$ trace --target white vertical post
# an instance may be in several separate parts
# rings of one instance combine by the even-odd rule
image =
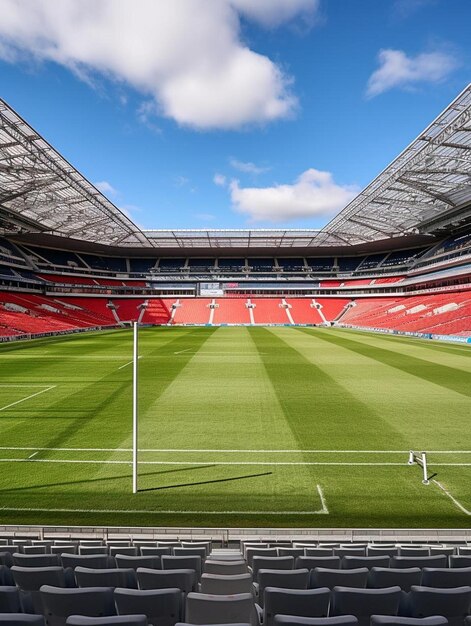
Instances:
[[[429,484],[427,468],[427,459],[426,454],[427,453],[423,452],[421,454],[423,470],[423,479],[422,483],[425,485]]]
[[[138,490],[138,322],[134,322],[133,327],[133,460],[132,464],[133,468],[133,494],[136,494]]]
[[[408,465],[412,465],[415,463],[414,456],[414,452],[412,450],[409,452],[409,456]]]

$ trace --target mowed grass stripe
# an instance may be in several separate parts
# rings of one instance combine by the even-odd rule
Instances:
[[[252,328],[249,331],[260,352],[268,375],[271,380],[287,420],[300,448],[352,449],[354,441],[360,449],[390,449],[392,443],[399,448],[407,447],[400,433],[371,408],[369,404],[360,400],[351,393],[338,381],[282,339],[274,329]],[[288,329],[285,338],[296,332],[292,329]]]
[[[339,383],[351,395],[368,406],[398,433],[387,447],[420,450],[452,450],[467,447],[463,432],[468,428],[471,403],[469,398],[393,367],[366,354],[360,354],[345,347],[322,340],[327,333],[334,335],[339,334],[336,329],[317,329],[307,333],[300,330],[274,328],[270,331],[282,338]],[[356,426],[349,435],[352,441],[357,441]],[[361,337],[366,351],[371,337]],[[374,450],[375,433],[371,432],[370,441]],[[361,448],[365,447],[359,439],[357,445]]]
[[[316,329],[316,336],[323,340],[335,345],[343,347],[405,372],[469,397],[471,396],[470,374],[462,369],[433,363],[425,359],[412,356],[390,349],[377,347],[370,342],[350,337],[346,337],[339,332],[332,331],[332,329]],[[302,328],[300,332],[311,334],[313,330]]]

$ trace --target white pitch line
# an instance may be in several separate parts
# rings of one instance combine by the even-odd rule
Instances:
[[[185,353],[190,351],[192,349],[183,349],[185,350],[176,351],[173,353],[177,355]]]
[[[128,362],[118,368],[120,370],[128,366],[134,362],[132,360]],[[141,356],[139,356],[138,359],[141,359]]]
[[[56,385],[53,385],[39,391],[26,397],[14,402],[4,406],[0,408],[0,412],[5,410],[16,405],[25,401],[31,399],[56,387]]]
[[[326,454],[409,454],[410,450],[338,450],[316,449],[303,450],[301,449],[177,449],[173,448],[155,449],[140,448],[138,452],[152,453],[150,452],[163,453],[219,453],[223,454],[228,453],[266,453],[271,454],[286,453],[309,454],[313,453]],[[86,447],[40,447],[0,446],[0,450],[26,450],[67,451],[114,452],[131,452],[133,448],[108,448]],[[428,454],[471,454],[471,450],[437,450],[435,451],[428,451]]]
[[[33,453],[27,458],[30,459],[31,459],[36,456],[39,452],[40,451],[37,451]]]
[[[464,513],[469,516],[471,516],[471,512],[462,505],[439,481],[432,479],[432,482],[436,484],[443,492],[446,496],[448,496],[457,507]]]
[[[183,510],[160,510],[134,509],[130,510],[120,509],[72,509],[60,508],[54,509],[25,507],[21,508],[11,507],[0,507],[0,511],[23,512],[38,512],[73,513],[91,513],[120,514],[180,514],[203,515],[301,515],[305,516],[310,515],[316,515],[329,514],[323,492],[321,487],[317,484],[317,491],[321,500],[322,508],[316,511],[254,511],[239,511],[235,510],[223,511]]]

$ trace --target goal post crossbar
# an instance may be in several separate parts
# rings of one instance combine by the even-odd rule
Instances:
[[[410,449],[408,464],[411,465],[419,465],[423,470],[423,478],[422,482],[424,485],[428,485],[430,481],[429,482],[428,474],[427,453],[424,451],[418,453]]]

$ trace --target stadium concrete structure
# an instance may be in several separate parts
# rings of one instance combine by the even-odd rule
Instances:
[[[467,88],[382,172],[326,226],[319,230],[141,230],[5,103],[0,100],[0,289],[0,338],[5,341],[44,334],[125,325],[136,320],[143,324],[174,325],[187,324],[210,325],[337,325],[471,342],[471,85]]]

